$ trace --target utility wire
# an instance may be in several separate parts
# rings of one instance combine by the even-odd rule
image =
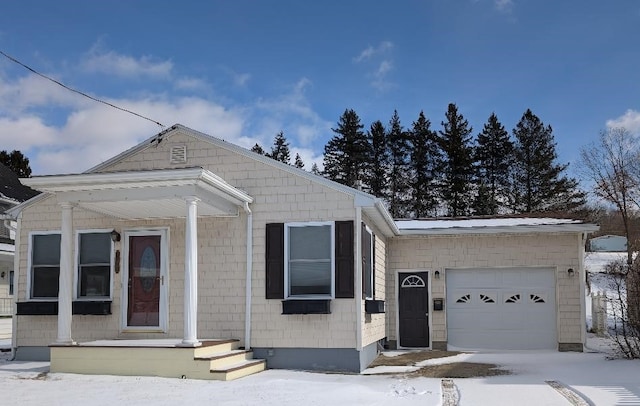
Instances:
[[[68,90],[90,99],[97,102],[104,104],[108,106],[139,117],[149,121],[161,127],[161,128],[165,128],[165,126],[159,122],[147,117],[127,109],[118,106],[100,99],[94,97],[87,94],[83,92],[72,88],[58,81],[35,70],[9,55],[0,50],[0,54],[15,63],[23,67],[37,75],[54,83]]]

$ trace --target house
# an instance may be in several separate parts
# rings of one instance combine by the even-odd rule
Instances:
[[[29,199],[39,193],[21,184],[16,174],[0,162],[0,276],[0,316],[10,315],[14,312],[12,308],[14,269],[14,249],[15,225],[10,216],[4,215],[5,211]]]
[[[627,238],[623,236],[613,235],[604,235],[589,239],[589,245],[590,251],[597,252],[627,252]]]
[[[135,374],[230,379],[240,376],[242,368],[252,368],[248,373],[267,367],[362,372],[384,346],[399,348],[473,348],[582,350],[585,334],[583,251],[586,235],[598,226],[567,219],[507,219],[394,221],[379,199],[178,124],[82,174],[32,177],[23,182],[44,193],[10,210],[18,225],[15,334],[13,344],[16,359],[51,359],[51,371],[90,373]],[[215,364],[226,358],[234,360],[226,365]],[[193,366],[194,360],[206,366]]]

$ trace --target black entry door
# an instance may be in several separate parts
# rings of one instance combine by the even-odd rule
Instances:
[[[400,346],[405,347],[429,347],[429,323],[428,314],[429,310],[428,283],[428,272],[417,272],[415,273],[399,273],[398,287],[399,291],[399,338]]]

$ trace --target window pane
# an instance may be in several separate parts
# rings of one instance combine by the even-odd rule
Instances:
[[[33,235],[33,246],[32,248],[33,256],[32,260],[34,265],[59,265],[60,259],[60,234],[47,234],[45,235]]]
[[[59,277],[59,267],[33,267],[32,292],[32,297],[37,298],[58,297]]]
[[[14,293],[14,271],[10,271],[9,274],[9,295],[13,295]]]
[[[109,296],[110,276],[110,266],[106,265],[104,266],[82,266],[80,269],[80,296],[101,296],[105,297]]]
[[[289,255],[291,260],[304,259],[324,259],[326,260],[331,258],[331,225],[323,225],[321,226],[289,227]]]
[[[365,298],[373,298],[373,289],[372,266],[372,234],[365,229],[363,233],[362,254],[363,267],[364,275],[364,281]]]
[[[111,245],[110,233],[84,233],[80,235],[80,264],[101,263],[110,263]]]
[[[296,295],[331,294],[331,265],[330,261],[323,261],[321,262],[291,262],[289,267],[290,273],[290,295]]]

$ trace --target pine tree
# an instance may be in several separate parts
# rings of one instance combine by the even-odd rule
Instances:
[[[442,163],[442,159],[438,145],[438,140],[437,133],[431,129],[431,123],[421,111],[417,120],[413,122],[413,126],[409,133],[410,142],[413,146],[411,153],[411,160],[410,164],[412,177],[409,184],[411,199],[411,209],[413,216],[417,218],[436,215],[439,202],[437,183],[440,174]]]
[[[19,150],[14,150],[10,153],[4,150],[0,151],[0,162],[6,166],[14,172],[18,177],[22,178],[26,178],[31,176],[32,171],[29,163],[29,159],[25,156]]]
[[[257,142],[251,149],[251,151],[257,153],[261,155],[265,155],[265,151],[264,150]]]
[[[361,182],[365,181],[370,154],[370,146],[367,140],[366,136],[362,130],[364,126],[361,123],[359,117],[353,109],[347,109],[339,119],[337,128],[331,130],[336,134],[325,144],[324,153],[324,173],[326,177],[330,179],[348,186],[357,188],[361,186]]]
[[[318,175],[322,175],[322,173],[319,169],[317,164],[314,162],[312,165],[311,169],[311,173]]]
[[[510,187],[509,174],[513,158],[513,144],[508,133],[498,119],[495,113],[492,113],[482,131],[477,137],[477,145],[475,149],[476,173],[478,184],[478,193],[473,205],[474,213],[480,215],[496,215],[507,205]]]
[[[390,155],[386,129],[381,121],[378,120],[371,124],[370,129],[367,134],[371,147],[371,159],[367,179],[367,183],[369,191],[373,195],[386,200],[389,194],[388,187],[390,159]]]
[[[301,158],[299,154],[300,153],[296,153],[294,164],[295,167],[300,169],[304,169],[304,163]]]
[[[409,164],[410,156],[410,144],[407,135],[402,126],[396,109],[390,121],[387,136],[389,145],[390,155],[389,192],[388,202],[390,214],[395,218],[405,218],[409,213],[409,205],[410,201],[408,180],[409,182],[410,168]]]
[[[273,159],[287,164],[291,163],[290,157],[289,144],[286,139],[282,131],[275,136],[273,146],[270,153],[268,153],[265,155]]]
[[[514,184],[512,188],[512,207],[515,212],[522,212],[526,213],[548,211],[565,211],[573,209],[584,204],[585,200],[585,194],[579,190],[577,180],[563,175],[569,165],[556,164],[557,156],[551,125],[545,126],[541,120],[528,109],[512,132],[515,138],[514,153],[513,177]]]
[[[459,113],[455,104],[449,103],[445,121],[441,122],[443,129],[440,133],[439,144],[444,156],[442,191],[443,202],[447,207],[449,215],[455,217],[469,214],[472,197],[473,165],[471,138],[472,127],[470,127],[467,120]]]

